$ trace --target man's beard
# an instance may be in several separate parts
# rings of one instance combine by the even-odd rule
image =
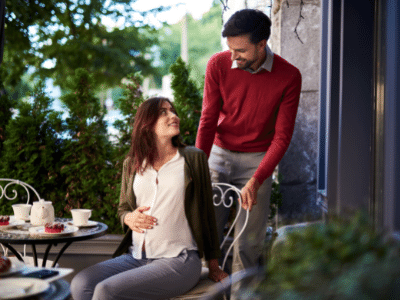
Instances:
[[[249,68],[250,68],[250,66],[257,60],[253,59],[255,60],[245,60],[245,62],[243,66],[238,64],[240,61],[241,60],[237,60],[237,64],[238,68],[243,69],[243,70]]]

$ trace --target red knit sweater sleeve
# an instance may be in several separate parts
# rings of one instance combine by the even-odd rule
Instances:
[[[296,69],[297,71],[293,77],[284,94],[279,108],[275,126],[275,132],[274,137],[264,157],[254,175],[254,176],[261,185],[269,176],[271,176],[275,168],[283,157],[290,143],[294,128],[295,122],[300,96],[302,79],[301,78],[301,73]]]
[[[205,76],[204,95],[203,94],[202,112],[199,124],[195,147],[204,151],[209,158],[216,131],[222,99],[218,81],[219,71],[217,67],[218,61],[218,54],[211,57],[207,65]]]

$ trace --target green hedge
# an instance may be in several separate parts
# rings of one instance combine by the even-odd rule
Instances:
[[[116,219],[116,213],[118,202],[118,186],[119,182],[117,166],[118,159],[115,154],[118,144],[112,144],[108,139],[107,128],[104,118],[105,110],[101,107],[99,99],[95,97],[95,93],[93,89],[94,83],[88,72],[79,68],[69,84],[70,92],[63,95],[61,100],[68,112],[68,116],[64,121],[60,112],[56,112],[51,109],[52,100],[44,93],[44,85],[41,81],[30,96],[28,101],[19,101],[15,108],[18,113],[7,122],[6,129],[6,138],[3,143],[1,152],[0,177],[18,179],[32,185],[43,199],[52,201],[55,208],[56,216],[61,217],[71,217],[70,210],[74,208],[93,208],[93,219],[101,221],[107,224],[113,233],[120,232],[120,226]],[[11,203],[4,198],[0,200],[0,214],[12,214]],[[16,202],[24,201],[26,196],[23,190],[18,189],[18,198]],[[12,192],[9,187],[8,192]]]

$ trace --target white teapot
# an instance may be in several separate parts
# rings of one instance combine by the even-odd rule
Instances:
[[[31,210],[31,214],[30,221],[32,225],[37,226],[43,226],[47,223],[53,223],[54,221],[54,208],[51,201],[45,201],[42,199],[38,200],[40,201],[34,202]]]

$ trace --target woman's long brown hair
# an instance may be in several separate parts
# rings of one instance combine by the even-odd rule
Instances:
[[[130,157],[132,163],[128,168],[129,175],[133,169],[142,174],[149,165],[152,166],[157,158],[156,136],[154,130],[155,125],[159,117],[163,103],[167,102],[174,108],[172,103],[168,98],[160,97],[154,97],[148,99],[139,106],[134,120],[131,141],[131,146],[127,158]],[[176,147],[186,147],[181,140],[180,134],[172,138],[172,144]]]

